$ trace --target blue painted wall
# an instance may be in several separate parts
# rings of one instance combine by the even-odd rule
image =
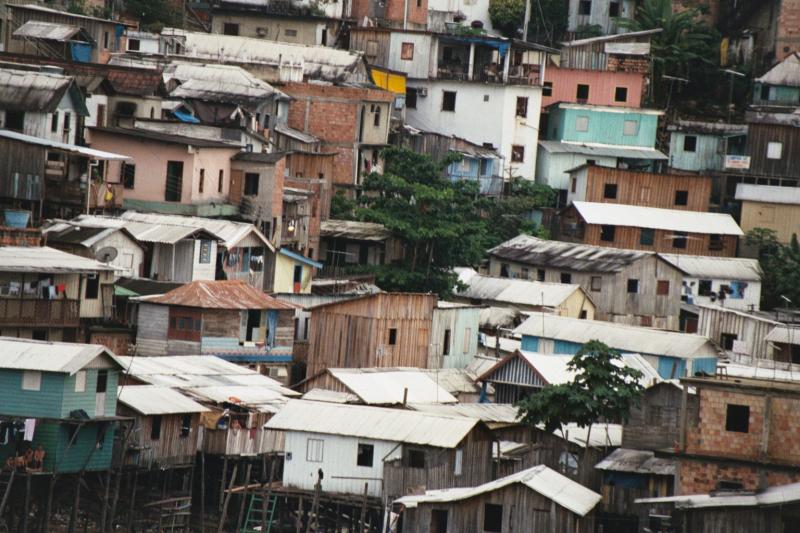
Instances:
[[[658,361],[658,366],[657,371],[662,378],[668,379],[672,378],[676,379],[683,376],[686,369],[686,361],[675,357],[663,356],[659,356]]]
[[[539,346],[539,338],[530,336],[522,336],[521,343],[521,349],[524,351],[538,352]]]
[[[566,341],[556,339],[554,342],[554,354],[570,355],[574,355],[582,348],[582,344]]]
[[[64,386],[64,374],[49,373],[45,372],[41,373],[41,386],[39,391],[22,390],[22,382],[23,370],[15,370],[5,369],[0,371],[0,414],[10,416],[59,418],[62,413],[62,402]]]
[[[646,147],[655,148],[658,119],[658,115],[640,113],[635,111],[613,112],[603,110],[562,108],[552,107],[548,121],[547,140],[553,140]],[[624,126],[626,121],[635,121],[638,125],[634,135],[624,135]],[[579,117],[588,118],[588,126],[586,131],[579,131],[576,127]]]

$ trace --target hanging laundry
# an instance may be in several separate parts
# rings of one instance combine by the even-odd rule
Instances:
[[[24,426],[24,434],[23,439],[26,441],[32,441],[34,437],[35,428],[36,424],[36,419],[30,418],[25,419]]]

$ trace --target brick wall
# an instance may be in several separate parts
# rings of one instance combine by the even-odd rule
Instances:
[[[37,247],[41,245],[42,236],[40,228],[15,228],[0,226],[0,246],[30,246]]]
[[[762,478],[767,486],[781,485],[800,481],[800,471],[785,469],[770,469],[753,465],[748,465],[710,462],[687,459],[680,459],[678,475],[680,480],[678,492],[683,495],[690,494],[705,494],[717,490],[719,481],[737,482],[743,485],[744,490],[759,490]]]
[[[699,419],[697,427],[687,429],[686,452],[692,454],[696,453],[741,458],[759,458],[764,419],[765,397],[723,390],[702,388],[698,391],[700,396]],[[748,433],[726,431],[727,408],[728,404],[745,405],[750,406],[749,429]]]
[[[781,60],[797,50],[800,50],[800,0],[782,0],[780,3],[780,12],[777,23],[777,31],[775,47],[775,52],[776,60]]]
[[[644,59],[633,56],[609,55],[607,59],[607,70],[617,72],[640,73],[645,74],[649,73],[650,64],[648,59]]]
[[[427,26],[428,0],[408,0],[408,22],[410,25]],[[404,13],[406,0],[387,0],[386,5],[384,18],[395,23],[402,25],[404,18]]]

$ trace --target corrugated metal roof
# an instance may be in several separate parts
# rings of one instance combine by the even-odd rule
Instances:
[[[143,301],[152,304],[170,305],[208,309],[225,309],[234,310],[257,309],[288,310],[297,309],[295,305],[272,297],[242,280],[195,280],[165,294],[152,296]]]
[[[284,99],[289,98],[286,94],[276,89],[268,83],[259,79],[240,67],[233,65],[182,63],[177,62],[166,66],[163,72],[163,80],[167,85],[172,82],[180,84],[171,91],[170,96],[178,98],[185,98],[247,105],[254,109],[260,105],[266,99],[273,97]]]
[[[204,230],[193,227],[154,223],[133,222],[114,217],[98,215],[81,215],[68,223],[85,227],[123,228],[129,231],[137,241],[173,244],[181,240],[200,234],[207,234],[211,238],[219,239],[219,237]]]
[[[709,339],[700,335],[674,332],[594,320],[586,320],[557,316],[546,313],[530,313],[529,318],[514,330],[515,334],[555,339],[583,344],[592,340],[598,340],[615,349],[631,353],[671,356],[682,358],[703,358],[718,357],[718,352]]]
[[[650,256],[652,252],[603,247],[557,241],[549,241],[526,235],[520,235],[489,250],[489,254],[506,260],[579,272],[619,272],[629,265],[643,258]]]
[[[1,246],[0,251],[0,272],[56,273],[95,273],[103,271],[114,271],[114,268],[98,261],[71,254],[49,247],[29,247]]]
[[[661,152],[655,149],[640,147],[631,147],[580,143],[576,143],[565,141],[539,141],[539,146],[548,152],[553,153],[564,153],[603,157],[611,157],[631,159],[662,160],[667,160],[668,156]]]
[[[275,131],[307,144],[319,143],[320,139],[313,135],[290,127],[284,123],[275,124]]]
[[[402,497],[395,501],[409,508],[414,508],[421,504],[431,504],[461,501],[498,490],[514,484],[519,483],[574,513],[580,516],[584,516],[592,510],[602,499],[601,495],[596,493],[561,474],[543,465],[538,465],[511,475],[474,487],[456,488],[426,491],[424,495],[414,495]]]
[[[241,385],[239,386],[221,386],[189,387],[185,388],[186,392],[200,399],[206,400],[215,403],[230,403],[253,407],[267,404],[282,405],[288,398],[279,390],[264,387]]]
[[[687,211],[647,207],[632,205],[573,201],[573,205],[584,220],[589,224],[640,227],[681,232],[740,236],[745,234],[729,214]]]
[[[676,460],[671,458],[655,457],[654,452],[647,450],[639,450],[620,448],[615,450],[607,457],[595,466],[596,469],[601,470],[642,474],[669,475],[674,475],[676,472]]]
[[[701,256],[670,254],[658,253],[658,255],[690,277],[730,280],[751,281],[761,281],[761,270],[758,260],[746,258]]]
[[[0,337],[0,368],[26,370],[72,374],[80,370],[99,356],[106,356],[120,365],[122,364],[111,351],[100,345],[55,342],[39,341],[6,337]]]
[[[533,306],[557,307],[573,294],[582,291],[580,285],[539,282],[517,279],[484,276],[468,270],[460,270],[459,275],[459,281],[465,284],[466,288],[457,292],[458,296],[467,298]]]
[[[431,379],[435,381],[439,386],[456,396],[462,393],[475,394],[480,392],[480,387],[475,381],[476,373],[469,368],[445,368],[443,369],[419,369],[423,372],[427,373]]]
[[[783,505],[800,502],[800,483],[795,483],[768,487],[760,494],[747,494],[743,495],[735,493],[709,495],[711,494],[703,494],[640,499],[634,500],[638,504],[663,503],[674,503],[676,508],[688,509],[693,508],[748,507],[761,507]]]
[[[518,423],[518,411],[516,407],[510,404],[482,403],[462,403],[450,405],[444,404],[412,404],[408,406],[413,410],[449,416],[461,416],[469,418],[476,418],[486,423],[491,423],[514,424]]]
[[[81,42],[91,42],[91,38],[78,26],[40,21],[30,20],[12,32],[14,37],[50,40],[63,42],[70,41],[77,35],[83,33]]]
[[[46,139],[32,136],[8,130],[0,129],[0,137],[7,138],[29,144],[41,146],[60,151],[100,160],[113,160],[122,161],[132,159],[129,156],[113,153]],[[0,101],[2,101],[2,96],[0,93]]]
[[[776,382],[796,382],[800,381],[800,373],[791,370],[791,364],[764,360],[757,360],[759,366],[750,365],[730,362],[720,362],[719,366],[723,368],[729,377],[766,380],[770,380]],[[791,345],[795,343],[800,344],[800,331],[796,331],[797,337],[792,336],[792,340]],[[767,338],[769,341],[769,334]]]
[[[479,323],[482,328],[506,328],[515,326],[521,318],[522,312],[509,307],[500,307],[493,306],[480,309],[479,316]]]
[[[368,405],[398,405],[403,403],[405,395],[407,402],[422,403],[456,403],[457,399],[432,379],[423,370],[411,369],[396,370],[388,369],[361,369],[336,368],[327,370],[332,376],[343,384],[363,402]]]
[[[556,436],[564,438],[570,442],[581,447],[586,447],[588,437],[589,447],[595,448],[616,447],[621,446],[623,428],[621,424],[603,424],[599,423],[591,425],[591,433],[588,427],[583,427],[573,423],[568,423],[563,426],[564,432],[558,429],[553,432]]]
[[[748,128],[747,124],[732,124],[725,122],[711,122],[684,120],[678,120],[673,123],[667,125],[667,131],[676,131],[723,136],[723,137],[742,136],[747,134]]]
[[[331,238],[343,238],[355,240],[376,241],[383,241],[391,237],[392,233],[388,230],[382,224],[356,221],[329,219],[321,222],[320,236]]]
[[[445,448],[455,448],[479,422],[479,419],[444,416],[406,410],[368,406],[291,400],[265,425],[268,429],[348,436]]]
[[[771,330],[765,338],[766,341],[784,344],[800,345],[800,326],[790,326],[777,326]]]
[[[594,37],[570,41],[562,42],[561,45],[565,47],[578,46],[600,42],[633,40],[637,38],[654,35],[663,31],[662,27],[661,28],[651,29],[633,32]]]
[[[359,397],[354,394],[344,392],[327,390],[318,388],[314,388],[303,394],[302,399],[309,401],[318,401],[336,403],[360,403]]]
[[[4,109],[37,112],[51,112],[55,110],[64,95],[69,89],[70,85],[74,83],[72,78],[59,74],[35,71],[0,68],[0,100]]]
[[[735,196],[736,200],[795,205],[800,205],[800,187],[790,187],[760,185],[738,183]]]
[[[778,63],[763,75],[754,81],[757,83],[780,86],[800,87],[800,56],[796,51]]]
[[[131,408],[143,415],[159,415],[206,412],[210,410],[189,398],[177,390],[169,388],[150,385],[130,385],[118,387],[118,401]]]

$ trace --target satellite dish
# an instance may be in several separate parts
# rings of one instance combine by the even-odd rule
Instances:
[[[108,263],[112,261],[117,257],[118,253],[117,249],[113,247],[104,247],[99,249],[96,253],[96,259],[101,262]]]

